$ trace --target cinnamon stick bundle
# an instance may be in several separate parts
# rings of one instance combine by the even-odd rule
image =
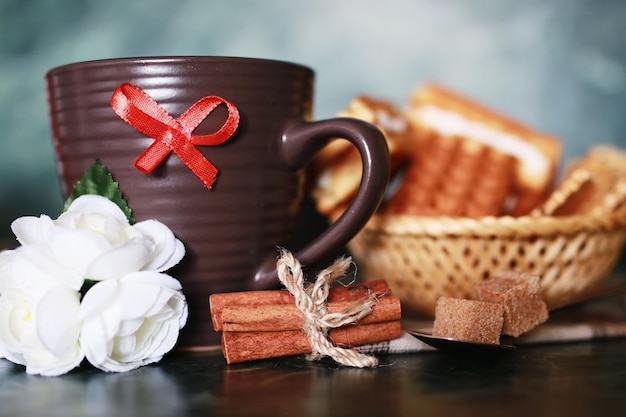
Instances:
[[[250,291],[213,294],[209,296],[209,302],[213,326],[216,331],[223,331],[222,311],[227,307],[244,306],[248,307],[274,305],[295,305],[294,296],[286,290],[261,290],[259,291]],[[327,302],[353,301],[371,296],[381,297],[387,295],[392,293],[385,280],[376,280],[371,282],[358,283],[345,286],[334,287],[329,290]]]
[[[311,353],[312,349],[308,339],[303,329],[304,323],[303,315],[296,306],[294,297],[288,290],[267,290],[213,294],[209,297],[209,301],[214,329],[222,332],[222,350],[228,364],[261,359],[300,354]],[[370,313],[355,323],[330,330],[328,334],[329,340],[338,347],[354,347],[393,339],[401,336],[401,308],[399,298],[392,295],[387,283],[383,280],[379,280],[331,288],[325,306],[328,313],[339,313],[356,301],[374,296],[376,301]]]
[[[221,328],[226,332],[271,331],[294,330],[302,329],[304,322],[302,314],[295,304],[270,304],[268,305],[250,305],[226,306],[222,311],[221,317],[217,320],[221,322]],[[391,321],[398,319],[401,313],[400,300],[395,296],[388,296],[378,298],[370,314],[360,320],[358,324],[367,324]],[[337,301],[327,303],[327,309],[329,313],[336,313],[350,306],[355,301]]]
[[[287,330],[285,331],[265,332],[261,331],[247,332],[224,332],[222,336],[222,348],[224,356],[229,364],[244,362],[254,360],[311,353],[311,347],[305,333],[301,330]],[[400,321],[396,321],[359,325],[350,325],[331,330],[328,337],[336,346],[351,347],[394,339],[400,337],[402,332]]]

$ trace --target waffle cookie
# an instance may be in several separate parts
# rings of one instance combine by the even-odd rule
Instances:
[[[626,180],[626,152],[613,146],[605,145],[600,145],[591,148],[583,157],[571,163],[567,170],[566,179],[581,171],[587,171],[590,175],[590,180],[583,184],[580,189],[565,202],[555,211],[555,215],[565,215],[588,214],[594,212],[610,212],[620,209],[624,195],[624,187]]]
[[[321,150],[313,160],[309,167],[309,177],[314,180],[309,186],[311,194],[316,203],[317,210],[324,215],[329,215],[344,207],[358,188],[362,173],[362,163],[358,152],[350,142],[343,140],[334,140]],[[400,165],[406,157],[410,136],[409,126],[403,114],[390,103],[386,101],[365,96],[359,96],[352,99],[346,109],[336,114],[336,117],[347,117],[360,119],[373,124],[380,129],[387,141],[392,169]]]
[[[512,182],[515,165],[515,161],[512,157],[476,141],[454,136],[427,135],[420,138],[420,142],[413,159],[406,169],[402,183],[387,203],[384,209],[387,214],[405,214],[421,216],[440,216],[471,217],[494,216],[501,214]]]
[[[540,216],[553,215],[563,210],[563,208],[571,199],[580,198],[576,196],[583,191],[587,185],[592,179],[592,175],[587,169],[579,168],[570,172],[557,187],[553,190],[548,198],[538,207],[531,212],[531,216],[539,217]]]
[[[545,199],[550,190],[562,151],[562,145],[558,139],[534,131],[504,117],[469,100],[436,85],[427,85],[412,93],[406,114],[409,122],[420,134],[441,137],[455,137],[475,141],[515,158],[515,162],[509,199],[512,203],[508,213],[515,216],[527,214]]]

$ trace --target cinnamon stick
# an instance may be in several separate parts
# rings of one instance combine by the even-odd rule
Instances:
[[[209,302],[213,326],[216,331],[223,331],[222,313],[225,307],[230,306],[253,306],[287,304],[295,304],[294,297],[286,290],[263,290],[261,291],[254,291],[236,292],[212,294],[209,297]],[[372,295],[388,295],[392,293],[385,280],[376,280],[367,282],[335,287],[329,290],[328,302],[356,300]]]
[[[221,319],[223,331],[234,332],[267,331],[299,330],[303,328],[304,322],[303,315],[293,302],[292,304],[257,305],[252,306],[248,305],[227,306],[222,310]],[[401,312],[401,307],[399,298],[395,296],[377,298],[370,314],[358,321],[359,325],[400,320]],[[355,301],[334,301],[327,304],[328,313],[336,313],[350,306]]]
[[[222,350],[228,364],[237,363],[254,360],[311,353],[311,347],[305,334],[302,330],[284,330],[286,331],[266,332],[261,331],[249,332],[223,332],[222,337]],[[331,330],[328,337],[335,345],[345,347],[352,347],[394,339],[401,336],[402,332],[400,320],[395,321],[360,325],[350,325]]]

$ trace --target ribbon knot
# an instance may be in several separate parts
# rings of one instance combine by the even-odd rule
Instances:
[[[124,83],[117,87],[111,98],[111,106],[119,117],[139,131],[155,140],[134,162],[134,166],[140,171],[148,173],[153,171],[165,158],[172,150],[210,190],[219,171],[196,147],[196,145],[213,146],[223,143],[233,135],[239,124],[240,117],[238,109],[230,102],[218,96],[205,96],[197,101],[176,119],[166,112],[159,104],[140,88],[128,83]],[[227,119],[217,131],[207,135],[194,135],[193,131],[211,112],[221,104],[227,105],[228,113]]]
[[[325,355],[344,365],[362,368],[375,366],[379,363],[376,358],[359,352],[355,350],[338,347],[332,344],[328,337],[328,330],[356,322],[372,312],[375,301],[375,297],[370,297],[356,301],[345,309],[335,313],[327,313],[326,303],[331,282],[344,275],[351,262],[351,258],[340,258],[328,268],[319,272],[316,280],[311,286],[304,286],[304,275],[300,264],[290,252],[283,250],[277,262],[278,277],[285,287],[294,297],[296,306],[302,313],[304,320],[303,329],[311,346],[312,352],[309,356],[310,359],[316,359]]]

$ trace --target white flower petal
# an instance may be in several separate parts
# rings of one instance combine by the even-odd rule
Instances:
[[[0,298],[0,351],[4,357],[11,361],[22,365],[26,364],[23,354],[23,350],[21,342],[21,338],[25,325],[27,325],[31,315],[26,299],[22,292],[14,289],[4,290]]]
[[[145,235],[153,238],[156,246],[149,264],[145,265],[142,269],[147,270],[154,270],[160,272],[165,271],[178,264],[185,254],[185,248],[181,241],[177,239],[172,231],[165,225],[155,220],[148,220],[137,223],[133,227],[140,231]]]
[[[141,318],[130,319],[126,319],[121,322],[120,328],[118,333],[119,337],[125,337],[129,335],[133,335],[139,330],[140,330],[142,325],[144,324],[145,318],[141,317]]]
[[[136,337],[132,334],[122,336],[118,336],[115,341],[114,351],[113,351],[111,356],[114,358],[125,358],[129,356],[127,355],[132,355],[136,348]]]
[[[160,287],[153,285],[144,285],[140,283],[125,282],[123,286],[124,289],[119,300],[120,304],[123,308],[122,313],[124,320],[140,318],[144,318],[148,314],[155,304],[159,304]]]
[[[30,349],[26,351],[24,356],[26,361],[26,372],[33,375],[54,376],[58,376],[66,373],[78,366],[82,361],[84,356],[77,345],[76,347],[68,351],[61,357],[55,355],[44,349]]]
[[[121,245],[115,246],[99,254],[86,269],[85,273],[88,278],[94,280],[105,280],[119,278],[131,273],[139,270],[146,262],[149,256],[152,246],[152,240],[145,239],[132,239]]]
[[[2,358],[19,365],[26,365],[26,359],[25,359],[23,354],[21,353],[9,350],[4,350],[7,348],[1,344],[3,343],[0,343],[0,354]]]
[[[123,212],[117,205],[107,198],[99,195],[88,194],[80,196],[71,203],[66,212],[93,212],[105,214],[113,217],[123,222],[128,222],[126,215]]]
[[[46,291],[50,286],[61,284],[66,285],[75,290],[79,290],[84,282],[83,276],[72,270],[64,267],[57,262],[48,251],[41,247],[28,245],[19,247],[14,250],[16,259],[13,264],[13,270],[14,282],[19,283],[20,288],[28,289],[30,291]]]
[[[81,331],[80,340],[80,344],[85,356],[89,362],[100,369],[102,369],[101,364],[106,363],[112,350],[112,344],[110,339],[106,333],[103,323],[98,317],[84,324]]]
[[[99,282],[89,289],[83,298],[80,309],[79,316],[82,320],[83,325],[80,337],[80,344],[88,361],[98,368],[107,371],[106,365],[114,347],[114,338],[118,334],[121,323],[121,307],[118,303],[121,289],[118,280],[108,280]]]
[[[142,362],[122,362],[118,361],[108,358],[107,360],[95,366],[100,369],[107,372],[128,372],[136,369],[146,364]]]
[[[54,224],[51,218],[45,215],[41,215],[40,217],[28,216],[21,217],[13,221],[11,225],[11,228],[17,239],[22,245],[29,244],[39,244],[47,242],[49,238],[49,233]]]
[[[122,282],[127,283],[137,283],[167,288],[175,290],[181,290],[182,288],[181,284],[179,281],[167,274],[151,271],[140,271],[130,274],[129,274],[122,278]]]
[[[39,301],[36,307],[36,327],[39,338],[45,348],[53,354],[58,356],[62,356],[64,352],[71,350],[78,342],[80,330],[80,323],[78,319],[78,313],[80,306],[80,301],[78,292],[64,286],[56,286],[46,293]]]
[[[13,270],[13,261],[16,254],[16,250],[5,250],[0,252],[0,294],[2,289],[8,287],[15,287],[14,281]]]
[[[135,360],[139,360],[148,356],[154,351],[154,341],[162,339],[164,336],[161,331],[163,326],[165,326],[165,322],[152,318],[146,318],[136,333],[136,339],[137,351],[131,356],[129,355],[130,359]]]
[[[79,273],[84,277],[88,267],[99,254],[110,249],[111,245],[106,238],[90,230],[80,229],[56,228],[51,236],[50,245],[50,249],[57,260],[60,264]]]
[[[114,304],[119,293],[119,286],[116,280],[99,281],[89,289],[83,297],[79,312],[79,318],[84,321],[93,320],[99,315],[101,311],[111,307]]]
[[[178,324],[180,330],[185,326],[188,318],[188,305],[186,302],[185,298],[181,296],[182,297],[173,297],[168,303],[173,310],[179,313],[179,320]]]
[[[179,329],[176,322],[168,321],[162,327],[158,333],[156,333],[150,341],[151,352],[150,353],[150,357],[155,358],[161,358],[174,347],[178,339]]]

